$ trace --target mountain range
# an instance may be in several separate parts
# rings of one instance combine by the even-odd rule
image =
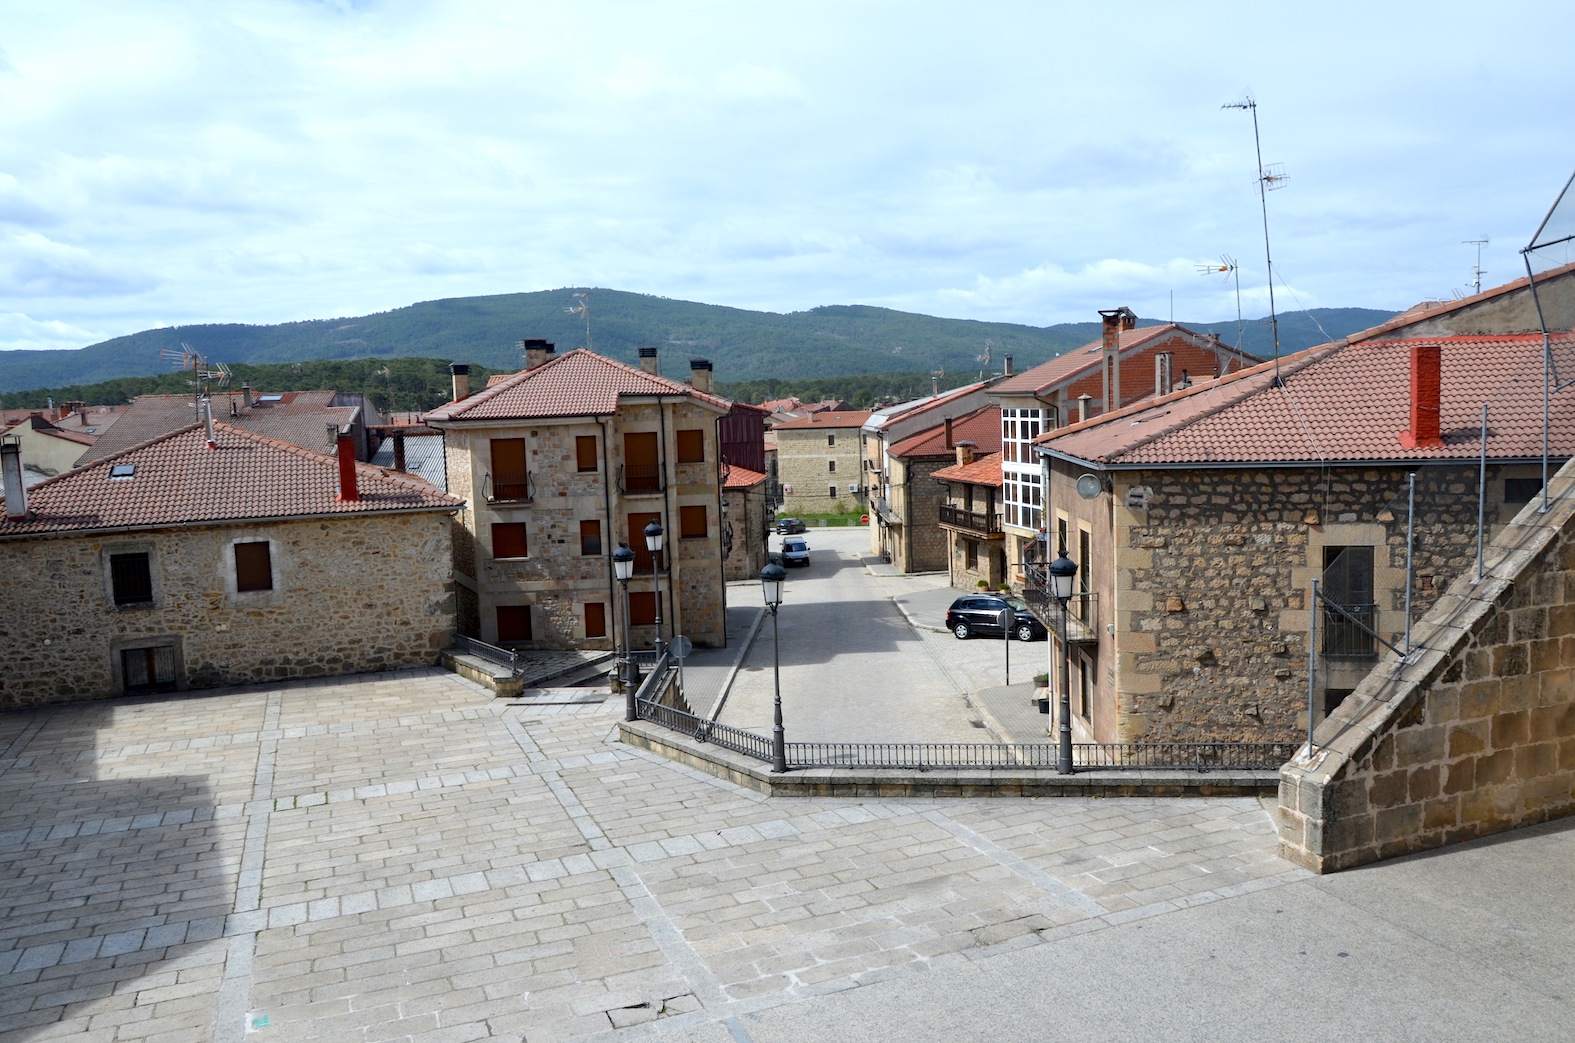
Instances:
[[[633,363],[640,345],[658,346],[668,375],[686,376],[688,358],[711,359],[718,381],[807,378],[895,371],[963,374],[989,368],[1010,353],[1019,372],[1100,336],[1098,320],[1044,327],[934,317],[869,306],[829,306],[785,314],[747,310],[607,289],[566,289],[438,300],[358,317],[301,321],[272,325],[202,324],[148,330],[77,349],[0,352],[0,391],[52,388],[170,371],[171,363],[160,353],[187,350],[214,364],[263,364],[345,359],[415,357],[474,363],[505,371],[522,365],[519,340],[542,336],[565,351],[588,343],[586,315],[575,307],[588,301],[590,347],[604,355]],[[1344,307],[1288,313],[1279,317],[1281,355],[1379,324],[1394,313]],[[1240,339],[1242,349],[1264,358],[1273,354],[1267,318],[1245,322]],[[1238,341],[1236,323],[1180,322],[1199,332],[1218,332],[1228,344]],[[1164,320],[1140,319],[1140,326]]]

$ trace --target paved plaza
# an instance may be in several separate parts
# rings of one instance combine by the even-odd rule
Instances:
[[[1433,857],[1319,880],[1276,858],[1270,808],[1255,800],[858,800],[765,798],[613,742],[621,700],[502,700],[455,676],[434,670],[0,715],[0,1036],[7,1040],[634,1040],[755,1041],[1101,1037],[1125,1025],[1131,1038],[1262,1039],[1265,1025],[1331,1038],[1567,1039],[1571,974],[1570,831],[1551,827]],[[1383,1034],[1342,1032],[1351,1017]]]

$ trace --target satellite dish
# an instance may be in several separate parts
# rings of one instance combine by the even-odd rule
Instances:
[[[1103,484],[1098,476],[1091,474],[1083,474],[1077,479],[1076,486],[1077,492],[1082,498],[1091,500],[1098,497],[1103,490]]]

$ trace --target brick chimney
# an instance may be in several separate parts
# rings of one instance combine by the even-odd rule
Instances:
[[[1438,343],[1412,345],[1410,360],[1410,428],[1398,435],[1400,443],[1407,448],[1429,448],[1442,447],[1441,428],[1441,347]]]
[[[24,521],[28,513],[26,488],[23,478],[20,437],[7,435],[0,438],[0,472],[4,475],[6,519],[10,521]]]
[[[349,431],[339,430],[336,446],[339,476],[339,488],[337,499],[341,501],[355,501],[359,499],[356,464],[354,450],[354,440]]]
[[[1102,318],[1102,345],[1103,409],[1107,413],[1120,405],[1120,366],[1119,349],[1121,331],[1135,328],[1135,315],[1128,307],[1099,311]]]
[[[450,367],[454,402],[462,401],[469,396],[469,365],[462,363],[451,363]]]
[[[955,444],[953,434],[953,418],[947,417],[944,421],[945,447],[952,450]]]
[[[642,346],[637,349],[640,368],[651,375],[660,375],[658,353],[658,348],[654,346]]]
[[[690,364],[691,375],[690,384],[695,390],[712,394],[714,386],[712,361],[705,359],[691,359]]]
[[[532,370],[541,366],[555,357],[555,343],[543,339],[535,338],[520,340],[520,347],[523,352],[526,370]]]

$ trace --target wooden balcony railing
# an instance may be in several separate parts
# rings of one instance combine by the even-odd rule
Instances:
[[[999,537],[1003,535],[1000,520],[994,514],[967,510],[950,505],[939,506],[939,519],[940,524],[981,536],[988,537]]]

